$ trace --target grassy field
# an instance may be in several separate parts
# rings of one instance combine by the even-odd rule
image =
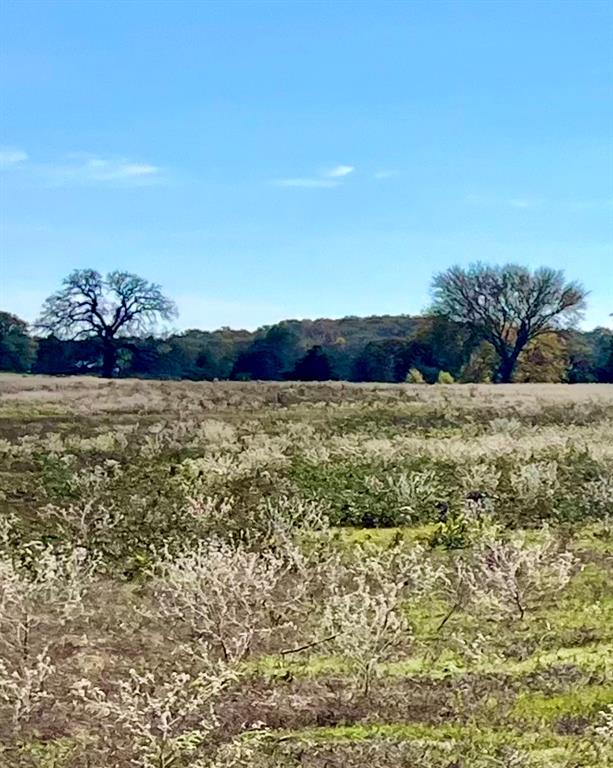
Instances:
[[[613,717],[611,547],[613,527],[613,385],[388,385],[152,382],[0,375],[0,765],[10,768],[353,768],[594,767],[612,765]]]

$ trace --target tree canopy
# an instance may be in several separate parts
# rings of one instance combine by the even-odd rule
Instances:
[[[413,317],[411,333],[396,337],[388,336],[388,329],[398,329],[398,318],[391,318],[388,327],[382,318],[374,325],[383,332],[378,341],[372,332],[366,333],[361,345],[356,334],[347,344],[340,340],[333,327],[343,321],[326,320],[330,330],[329,343],[313,345],[310,322],[292,321],[293,341],[284,332],[268,335],[270,327],[253,331],[222,329],[211,331],[192,330],[170,335],[119,338],[116,375],[145,378],[209,380],[234,378],[279,379],[310,377],[345,380],[403,382],[411,369],[418,371],[426,382],[436,382],[440,370],[448,371],[459,382],[491,382],[500,366],[494,346],[477,335],[465,334],[465,326],[446,320],[444,333],[427,318]],[[539,336],[524,349],[518,359],[514,380],[586,382],[613,381],[613,331],[604,327],[591,331],[558,331]],[[4,370],[50,374],[100,373],[101,345],[97,337],[72,340],[55,337],[35,338],[27,336],[27,326],[22,322],[17,338],[27,355],[1,357]],[[362,318],[362,327],[368,327],[369,318]],[[283,342],[275,354],[276,340]],[[318,345],[321,351],[308,353]]]
[[[477,262],[466,269],[456,266],[436,275],[432,283],[434,302],[432,309],[434,314],[442,315],[478,331],[493,347],[499,359],[496,379],[502,382],[511,382],[520,353],[531,340],[545,333],[572,326],[579,318],[585,306],[586,291],[578,282],[566,282],[562,271],[543,267],[532,271],[520,265],[489,266]]]
[[[29,370],[36,356],[36,343],[29,337],[27,324],[17,316],[7,312],[0,311],[0,371],[24,372]]]
[[[96,374],[169,379],[333,380],[401,382],[409,378],[435,383],[443,370],[458,382],[525,381],[613,382],[613,331],[604,327],[585,332],[570,327],[580,315],[586,294],[581,285],[565,281],[561,272],[548,269],[531,270],[513,265],[490,267],[477,264],[464,270],[456,266],[434,278],[434,303],[428,315],[378,316],[287,320],[252,331],[221,328],[212,332],[194,329],[170,334],[156,331],[156,322],[176,316],[175,306],[156,285],[128,272],[111,272],[104,277],[94,270],[76,270],[65,279],[60,290],[46,300],[33,337],[24,321],[7,312],[0,312],[0,370],[54,374]]]
[[[74,270],[63,282],[63,287],[46,299],[40,316],[36,324],[38,329],[51,333],[61,339],[76,339],[98,338],[102,347],[102,375],[109,378],[115,373],[120,337],[138,336],[150,331],[158,319],[170,319],[176,317],[177,311],[174,302],[163,295],[159,286],[131,273],[119,271],[110,272],[104,277],[97,271],[90,269]]]
[[[321,346],[315,345],[309,349],[306,353],[297,363],[291,377],[297,380],[308,381],[326,381],[332,379],[332,374],[330,362],[328,356]]]

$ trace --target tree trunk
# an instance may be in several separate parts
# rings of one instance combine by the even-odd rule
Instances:
[[[519,354],[513,354],[506,357],[503,357],[497,371],[496,380],[500,383],[511,383]]]
[[[103,351],[102,374],[102,378],[113,378],[115,371],[117,359],[117,350],[112,339],[105,339],[103,343]]]

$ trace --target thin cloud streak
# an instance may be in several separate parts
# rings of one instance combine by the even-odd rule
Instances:
[[[28,154],[24,151],[16,148],[8,147],[0,147],[0,168],[6,168],[23,163],[28,160]]]
[[[328,178],[342,178],[354,172],[355,168],[350,165],[339,165],[327,171],[322,174]]]
[[[521,209],[528,209],[536,207],[539,203],[539,201],[529,199],[521,198],[517,198],[509,200],[509,205],[514,208]]]
[[[331,188],[339,186],[345,178],[355,170],[354,166],[348,165],[338,165],[312,176],[283,178],[275,180],[272,183],[277,186],[292,188]]]
[[[134,162],[124,158],[114,159],[107,159],[96,156],[83,154],[68,156],[65,161],[57,164],[47,164],[40,167],[42,176],[46,178],[48,185],[53,186],[85,185],[96,184],[131,186],[140,186],[159,183],[160,168],[151,164]]]
[[[33,162],[25,151],[11,148],[0,148],[0,169],[14,169],[26,182],[46,187],[80,186],[98,184],[102,185],[139,186],[159,183],[161,169],[153,164],[137,162],[124,158],[105,158],[89,153],[79,152],[67,154],[57,161]]]
[[[111,161],[94,157],[89,159],[78,171],[94,180],[105,181],[149,177],[159,173],[159,168],[153,165],[149,164],[136,163],[125,160]]]
[[[508,207],[519,210],[533,210],[539,208],[554,209],[572,211],[595,210],[604,210],[613,208],[613,199],[609,198],[563,199],[553,199],[530,197],[519,197],[509,198],[490,196],[483,194],[469,194],[464,197],[464,202],[469,205],[483,207]]]
[[[383,180],[391,178],[399,175],[399,172],[395,170],[383,170],[374,172],[373,177],[378,180]]]
[[[272,183],[277,186],[283,187],[306,188],[330,188],[339,186],[339,182],[335,180],[312,177],[300,177],[296,178],[277,179]]]

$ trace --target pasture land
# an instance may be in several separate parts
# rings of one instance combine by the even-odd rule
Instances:
[[[0,375],[0,764],[9,768],[363,768],[539,767],[590,768],[613,765],[612,593],[613,479],[613,385],[387,385],[160,382]]]

